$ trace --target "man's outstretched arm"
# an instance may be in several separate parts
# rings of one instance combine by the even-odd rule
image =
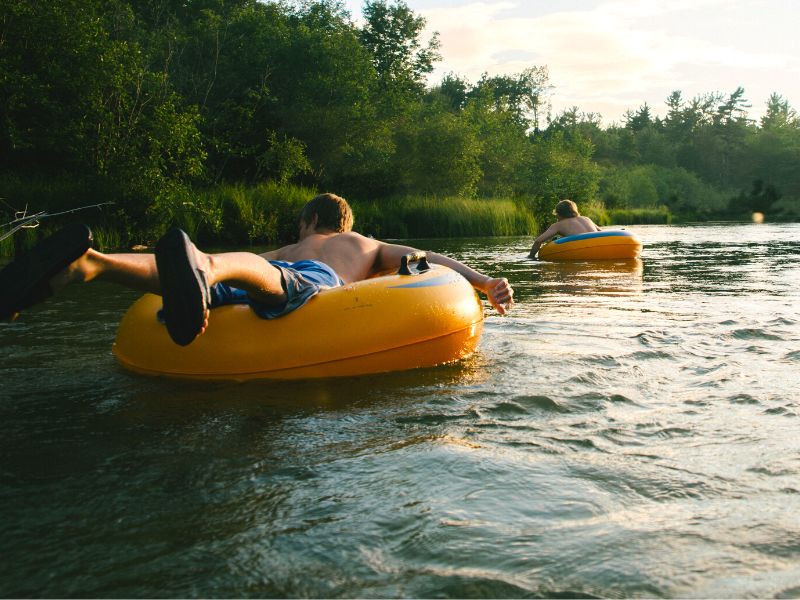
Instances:
[[[513,290],[506,278],[492,278],[456,260],[434,252],[426,252],[430,261],[450,268],[462,275],[477,290],[485,294],[494,308],[501,314],[506,314],[513,305]],[[401,259],[405,254],[419,251],[413,247],[391,244],[382,242],[379,251],[380,269],[393,269],[399,267]]]
[[[530,258],[536,258],[536,254],[544,243],[548,241],[559,233],[558,221],[547,229],[546,231],[536,238],[528,256]]]

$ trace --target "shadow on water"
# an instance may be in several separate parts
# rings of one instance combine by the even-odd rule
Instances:
[[[118,322],[127,308],[140,294],[104,284],[69,288],[60,297],[28,311],[15,323],[0,323],[0,357],[4,374],[4,395],[27,399],[40,393],[52,396],[57,389],[68,395],[71,388],[79,389],[82,399],[100,399],[112,390],[118,399],[123,390],[126,398],[142,406],[184,410],[193,406],[211,410],[216,404],[244,408],[253,405],[268,405],[277,410],[338,409],[353,405],[414,396],[421,388],[451,385],[467,385],[482,378],[480,360],[474,359],[428,369],[357,377],[293,381],[271,380],[267,379],[241,383],[188,380],[142,376],[126,371],[117,364],[111,352]]]
[[[129,397],[130,405],[138,410],[174,414],[178,418],[185,417],[185,410],[209,412],[220,410],[246,413],[267,410],[271,413],[288,415],[320,411],[337,411],[358,408],[374,408],[388,402],[395,405],[414,400],[423,390],[475,385],[485,380],[487,375],[481,365],[480,356],[454,364],[410,371],[350,377],[289,381],[264,379],[244,382],[192,381],[148,377],[123,372],[123,376],[140,382],[140,390]]]

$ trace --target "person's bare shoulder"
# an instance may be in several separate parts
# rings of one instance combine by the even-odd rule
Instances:
[[[357,281],[368,277],[374,274],[379,259],[381,242],[354,232],[343,232],[330,237],[325,241],[320,253],[321,259],[336,269],[340,276],[346,281]]]
[[[569,236],[575,234],[576,228],[581,227],[575,222],[575,218],[570,218],[557,221],[554,225],[555,230],[555,234],[562,236]]]
[[[584,216],[580,216],[579,218],[586,227],[589,228],[589,231],[600,231],[599,227],[593,222],[593,220],[588,217]]]
[[[349,231],[351,232],[342,232],[332,237],[328,242],[329,243],[336,246],[343,245],[361,248],[370,248],[377,247],[379,242],[355,232]]]

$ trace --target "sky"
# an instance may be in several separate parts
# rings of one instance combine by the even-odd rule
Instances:
[[[748,116],[757,120],[764,114],[768,96],[776,91],[800,112],[800,0],[404,0],[414,13],[427,19],[426,41],[434,31],[439,32],[441,60],[427,82],[436,85],[449,72],[476,83],[484,72],[490,75],[512,75],[532,66],[547,66],[552,87],[550,99],[553,115],[571,107],[601,115],[604,125],[623,122],[625,111],[637,109],[646,102],[655,116],[666,114],[665,101],[672,91],[679,90],[685,99],[716,91],[728,95],[741,85],[749,102]],[[357,23],[361,19],[361,0],[344,1]]]

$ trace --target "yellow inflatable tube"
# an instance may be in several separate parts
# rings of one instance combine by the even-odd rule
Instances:
[[[633,234],[625,230],[608,230],[563,237],[550,242],[541,247],[538,253],[539,260],[549,261],[572,260],[598,260],[629,259],[638,258],[642,249],[642,242]]]
[[[483,310],[474,290],[462,276],[447,267],[433,265],[425,271],[421,262],[419,271],[382,276],[320,292],[303,307],[281,318],[270,320],[259,319],[247,305],[229,305],[213,309],[206,332],[189,345],[181,347],[172,342],[156,315],[161,306],[160,296],[146,294],[132,305],[120,323],[113,352],[121,365],[135,372],[184,378],[246,380],[259,378],[292,379],[358,375],[431,366],[464,358],[474,351],[479,341],[483,324]]]

